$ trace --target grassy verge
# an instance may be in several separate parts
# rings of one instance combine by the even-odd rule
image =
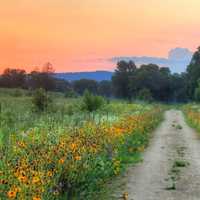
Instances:
[[[190,127],[194,128],[195,129],[199,132],[200,132],[200,106],[196,104],[189,104],[182,107],[182,108],[186,121]]]
[[[0,117],[1,121],[0,132],[0,199],[34,200],[73,199],[97,199],[106,194],[104,185],[110,180],[123,172],[130,163],[135,163],[141,160],[141,154],[148,144],[152,131],[162,119],[162,111],[158,105],[153,105],[113,101],[105,105],[101,110],[91,113],[92,117],[79,109],[80,99],[68,99],[56,94],[52,94],[54,103],[48,112],[41,113],[34,113],[32,109],[32,96],[25,91],[5,90],[0,91],[0,100],[1,108]]]
[[[157,126],[161,119],[161,110],[158,108],[152,108],[151,110],[133,115],[125,116],[121,119],[111,124],[105,122],[96,124],[91,122],[85,123],[82,127],[66,130],[63,134],[57,135],[51,132],[44,130],[33,129],[24,135],[11,134],[7,150],[1,155],[1,189],[1,199],[29,199],[38,200],[43,199],[47,200],[56,199],[94,199],[94,194],[98,192],[109,179],[121,173],[126,167],[130,163],[138,161],[140,158],[139,154],[144,151],[149,141],[153,129]]]

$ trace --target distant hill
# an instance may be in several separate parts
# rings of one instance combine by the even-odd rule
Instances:
[[[92,79],[98,81],[107,80],[111,80],[111,79],[113,72],[107,71],[96,71],[92,72],[81,72],[65,73],[56,73],[55,76],[56,78],[64,80],[73,81],[83,79]]]

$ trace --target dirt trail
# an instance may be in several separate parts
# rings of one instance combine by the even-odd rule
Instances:
[[[122,197],[123,193],[128,192],[128,200],[200,200],[200,141],[197,134],[185,123],[183,115],[181,111],[171,110],[165,113],[165,119],[159,128],[155,131],[154,136],[148,148],[144,154],[144,161],[133,167],[130,167],[120,180],[117,184],[117,190],[112,199],[123,199]]]

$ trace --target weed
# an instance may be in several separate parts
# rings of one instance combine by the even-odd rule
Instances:
[[[182,128],[182,126],[178,124],[177,126],[176,124],[176,129],[181,130]]]
[[[186,161],[182,160],[176,160],[174,163],[173,168],[175,168],[180,167],[178,168],[182,167],[185,167],[189,165],[190,164]]]

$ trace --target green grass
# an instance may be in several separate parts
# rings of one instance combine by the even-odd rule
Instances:
[[[127,121],[123,121],[123,119],[129,119],[128,116],[143,116],[154,111],[149,117],[147,121],[137,121],[138,127],[137,125],[138,131],[131,135],[127,136],[113,146],[107,141],[105,141],[105,147],[98,155],[90,160],[86,159],[85,163],[87,166],[83,165],[84,170],[79,171],[82,176],[81,181],[75,179],[77,176],[77,172],[73,174],[70,170],[71,179],[76,180],[74,184],[82,191],[86,192],[88,194],[80,194],[89,200],[94,198],[94,193],[98,194],[94,199],[98,199],[101,195],[106,196],[103,185],[115,175],[115,172],[121,173],[126,169],[129,164],[140,162],[142,159],[141,155],[144,148],[146,147],[151,136],[150,132],[158,125],[161,120],[162,112],[155,112],[158,105],[141,103],[128,103],[124,101],[112,100],[109,104],[105,104],[102,108],[92,113],[89,113],[81,110],[81,104],[82,98],[65,98],[63,94],[59,93],[49,93],[53,101],[52,105],[44,112],[34,112],[32,101],[32,92],[23,90],[13,89],[0,89],[0,122],[0,149],[4,158],[17,158],[14,162],[18,159],[16,156],[22,155],[24,152],[15,152],[12,148],[11,141],[15,144],[11,139],[14,137],[17,141],[26,141],[30,148],[36,147],[37,148],[48,147],[48,145],[54,145],[59,141],[60,137],[65,139],[69,137],[76,138],[77,130],[83,129],[83,136],[89,140],[88,145],[93,146],[91,145],[101,138],[96,139],[93,133],[99,134],[92,129],[98,126],[100,131],[104,131],[104,126],[109,127],[117,123],[127,123]],[[109,147],[111,146],[112,157],[120,161],[120,167],[114,166],[113,160],[109,158]],[[29,133],[34,133],[34,137],[35,143],[31,143],[29,139]],[[139,123],[144,125],[142,131],[140,129]],[[26,149],[24,156],[28,155],[29,149]],[[60,199],[67,199],[64,194]],[[5,163],[0,162],[1,168]],[[44,139],[46,146],[42,146]],[[90,121],[93,125],[91,129],[90,125]],[[88,184],[82,186],[83,182]],[[80,141],[85,141],[81,138],[80,136]],[[81,199],[81,197],[75,198],[73,199]],[[50,198],[45,198],[45,200],[52,199]],[[135,124],[135,120],[131,122]]]

